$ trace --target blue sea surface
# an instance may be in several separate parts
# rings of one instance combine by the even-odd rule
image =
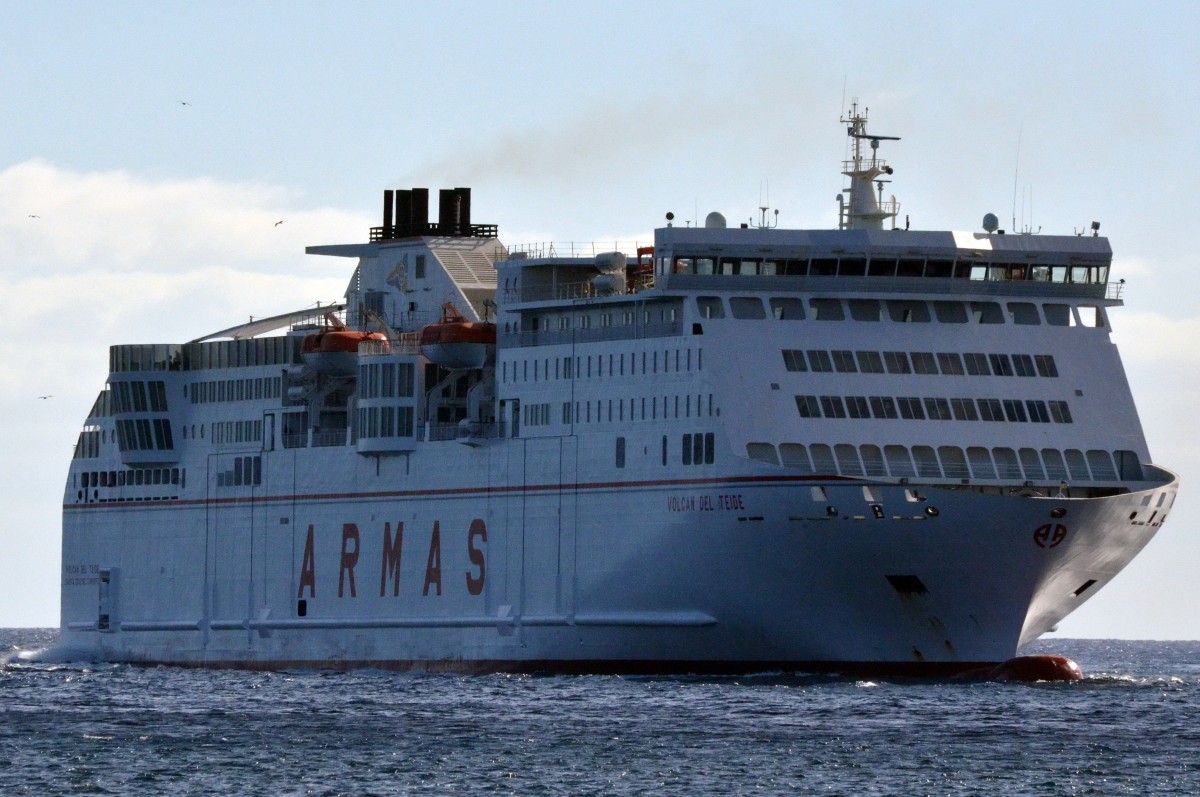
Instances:
[[[727,678],[560,677],[419,675],[378,672],[241,672],[82,663],[37,663],[18,653],[53,645],[56,630],[0,630],[0,650],[9,653],[0,667],[0,794],[239,795],[538,794],[770,795],[821,794],[869,795],[978,794],[1029,795],[1200,795],[1200,642],[1044,640],[1027,651],[1064,654],[1081,663],[1087,679],[1075,684],[1015,684],[932,681],[868,681],[788,674]]]

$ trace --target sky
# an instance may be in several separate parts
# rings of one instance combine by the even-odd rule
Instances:
[[[498,224],[504,243],[649,241],[668,210],[685,224],[718,209],[733,222],[748,221],[766,203],[786,228],[834,227],[845,136],[838,117],[852,98],[870,109],[871,132],[902,137],[883,153],[895,168],[891,189],[913,229],[977,230],[988,211],[1010,228],[1069,235],[1099,221],[1115,252],[1112,278],[1126,279],[1125,306],[1109,312],[1155,463],[1183,474],[1182,494],[1159,536],[1117,579],[1060,625],[1059,636],[1200,640],[1200,502],[1191,485],[1199,472],[1200,252],[1184,245],[1197,203],[1189,164],[1200,163],[1200,49],[1194,46],[1200,3],[1130,3],[646,2],[24,2],[0,0],[0,294],[7,331],[0,345],[0,627],[58,625],[62,491],[77,433],[106,376],[109,344],[183,342],[246,320],[339,299],[354,261],[304,255],[307,245],[362,242],[379,219],[384,188],[472,186],[474,221]]]

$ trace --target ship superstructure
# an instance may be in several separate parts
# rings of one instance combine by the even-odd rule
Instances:
[[[226,666],[649,672],[732,672],[785,668],[950,673],[1006,659],[1097,592],[1148,542],[1171,510],[1178,479],[1152,462],[1110,330],[1109,311],[1123,303],[1103,237],[896,230],[897,203],[884,199],[879,142],[855,108],[848,118],[848,187],[836,231],[727,226],[717,213],[702,227],[663,226],[649,245],[617,250],[500,244],[495,226],[472,224],[469,189],[441,190],[438,221],[430,223],[426,190],[385,191],[383,222],[363,244],[310,247],[309,253],[355,260],[345,302],[241,325],[184,344],[111,347],[109,378],[81,433],[64,501],[63,641],[68,646],[105,659]]]

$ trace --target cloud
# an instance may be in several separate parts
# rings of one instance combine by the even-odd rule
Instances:
[[[155,181],[121,172],[76,173],[42,161],[31,161],[0,172],[0,206],[11,210],[0,222],[0,291],[6,298],[7,335],[0,339],[0,357],[8,365],[0,374],[0,396],[15,397],[28,392],[28,375],[37,374],[45,392],[67,393],[76,388],[76,373],[89,362],[105,365],[107,346],[117,343],[185,341],[256,316],[265,316],[339,298],[353,269],[353,262],[304,256],[304,243],[364,240],[370,221],[338,210],[301,207],[300,198],[282,188],[253,183],[223,183],[215,180]],[[92,394],[99,384],[78,387]]]
[[[75,272],[81,269],[174,272],[199,265],[232,266],[240,270],[277,271],[303,268],[303,246],[322,240],[356,240],[364,238],[369,220],[329,208],[304,208],[296,191],[254,182],[226,183],[206,178],[155,181],[120,171],[80,173],[36,159],[0,171],[0,258],[0,270],[45,273]]]
[[[1120,348],[1123,360],[1128,367],[1151,364],[1157,367],[1167,364],[1175,374],[1200,374],[1200,352],[1193,343],[1200,337],[1200,317],[1172,318],[1156,312],[1136,312],[1130,313],[1122,311],[1113,321],[1113,340]]]

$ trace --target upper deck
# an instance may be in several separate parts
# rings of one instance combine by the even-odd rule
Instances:
[[[630,293],[696,291],[822,291],[952,295],[971,294],[1074,298],[1119,305],[1123,282],[1108,283],[1112,252],[1107,237],[1012,235],[948,231],[868,230],[794,230],[751,228],[664,228],[655,231],[655,247],[637,249],[637,257],[631,251],[624,290],[602,291],[593,284],[600,270],[594,257],[512,257],[496,265],[502,274],[499,301],[510,309],[617,295],[627,300]]]

